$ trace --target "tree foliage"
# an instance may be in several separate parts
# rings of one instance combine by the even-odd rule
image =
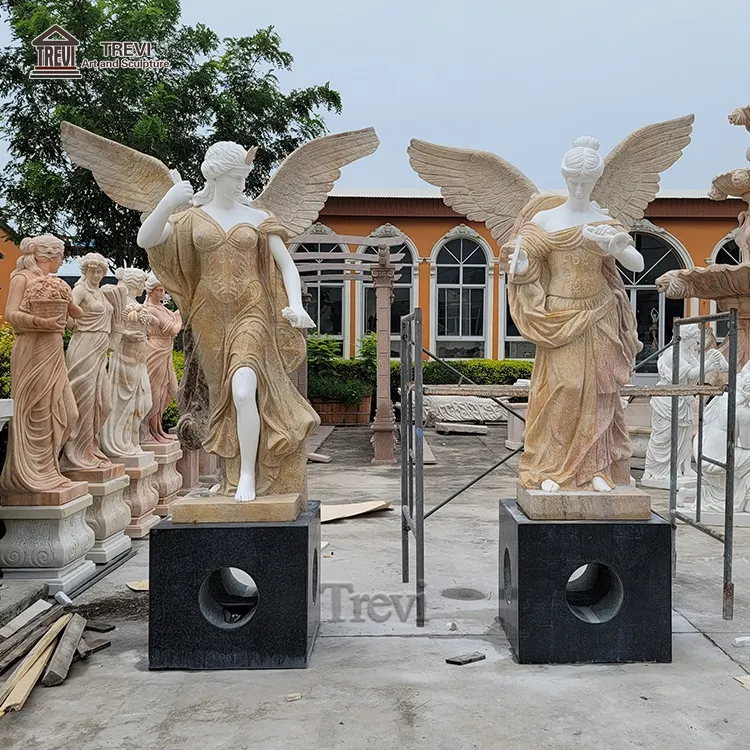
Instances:
[[[11,157],[0,178],[0,216],[19,237],[48,231],[61,237],[70,245],[92,247],[117,264],[147,266],[146,255],[134,243],[140,223],[138,213],[118,207],[101,192],[88,171],[71,167],[62,150],[58,128],[63,119],[156,157],[177,170],[197,188],[204,182],[199,169],[207,146],[220,139],[260,147],[247,184],[249,194],[256,195],[268,179],[271,169],[302,143],[327,132],[321,112],[341,110],[340,96],[328,83],[283,93],[277,73],[291,69],[293,57],[281,48],[281,40],[272,27],[258,30],[253,36],[223,39],[205,25],[181,25],[179,0],[0,0],[0,10],[6,15],[15,43],[0,52],[0,95],[4,100],[0,115],[0,128]],[[157,58],[169,60],[171,67],[165,70],[131,69],[83,69],[81,80],[31,80],[28,75],[37,58],[30,41],[56,22],[80,41],[77,60],[102,58],[101,41],[155,41]]]

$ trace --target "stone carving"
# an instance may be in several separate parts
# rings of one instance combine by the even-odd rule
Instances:
[[[181,444],[185,448],[195,451],[202,450],[203,440],[207,431],[208,418],[210,413],[208,387],[203,369],[200,364],[200,358],[197,351],[197,343],[193,334],[191,326],[188,322],[183,333],[183,342],[184,364],[183,375],[177,391],[177,399],[180,412],[180,417],[177,427],[177,434]]]
[[[379,143],[372,128],[324,137],[303,145],[286,159],[264,190],[253,202],[243,194],[243,186],[256,152],[225,141],[210,146],[201,168],[206,185],[197,193],[160,161],[63,122],[62,137],[67,154],[76,163],[91,170],[108,195],[123,206],[147,213],[138,238],[139,245],[147,249],[151,266],[191,323],[209,390],[211,411],[204,447],[225,459],[221,492],[246,502],[258,495],[305,493],[305,439],[319,422],[317,415],[294,387],[289,376],[305,357],[304,338],[298,329],[314,326],[303,307],[299,274],[283,242],[309,228],[315,220],[343,166],[373,152]]]
[[[645,469],[641,484],[646,487],[669,488],[671,463],[671,429],[672,397],[652,397],[651,402],[651,429],[645,460]],[[693,410],[694,396],[679,397],[677,418],[678,422],[677,443],[678,485],[695,477],[695,473],[691,467],[693,432]],[[700,370],[700,327],[696,324],[681,326],[679,383],[695,385],[699,382]],[[673,353],[671,349],[661,354],[658,360],[659,385],[673,384]],[[705,374],[709,376],[716,372],[727,372],[727,360],[717,349],[710,349],[705,354]]]
[[[78,418],[64,447],[63,470],[89,470],[109,467],[111,462],[101,449],[99,443],[99,434],[111,410],[110,385],[107,370],[107,356],[112,328],[113,307],[99,286],[108,270],[108,261],[99,253],[87,253],[80,262],[82,276],[73,288],[72,301],[83,310],[80,318],[68,320],[68,327],[72,332],[66,355],[68,374],[78,410]]]
[[[425,396],[423,400],[425,427],[434,427],[437,422],[504,422],[507,418],[507,412],[499,405],[490,399],[473,396]]]
[[[130,522],[131,516],[130,508],[124,500],[124,491],[129,486],[130,480],[128,476],[123,475],[104,482],[89,482],[89,490],[94,501],[86,510],[86,523],[94,530],[95,540],[94,544],[87,554],[87,558],[97,564],[104,564],[131,547],[131,539],[123,533]]]
[[[165,289],[154,274],[150,274],[145,285],[148,293],[144,308],[151,314],[147,329],[147,351],[146,362],[152,400],[152,407],[141,425],[141,439],[142,443],[155,442],[161,443],[174,441],[174,437],[167,434],[162,428],[162,415],[176,395],[178,386],[172,358],[174,338],[182,328],[182,319],[180,313],[171,311],[164,306]]]
[[[146,364],[146,330],[151,318],[149,312],[135,299],[145,291],[146,272],[132,268],[121,268],[116,271],[117,285],[103,288],[114,308],[116,320],[122,325],[122,331],[118,332],[109,363],[109,377],[112,406],[111,411],[101,430],[101,445],[105,453],[112,458],[144,455],[139,443],[139,427],[151,407],[151,395]]]
[[[374,230],[368,236],[378,238],[382,237],[399,237],[403,235],[402,231],[390,223],[385,223]]]
[[[71,486],[71,482],[60,473],[58,456],[79,416],[65,365],[62,336],[68,317],[79,318],[83,311],[72,302],[69,288],[62,280],[49,274],[56,272],[63,259],[64,243],[51,235],[23,239],[20,245],[21,255],[11,276],[5,316],[17,335],[11,354],[11,383],[15,413],[10,425],[7,455],[0,482],[0,489],[6,493],[32,493],[47,492]]]
[[[629,269],[643,270],[643,261],[628,233],[658,191],[660,173],[674,163],[690,141],[693,117],[688,117],[648,126],[630,135],[603,160],[595,138],[581,137],[563,159],[562,172],[568,187],[568,196],[540,195],[531,181],[512,165],[488,152],[449,148],[413,139],[409,151],[412,166],[423,179],[440,187],[445,203],[471,220],[484,220],[508,260],[509,300],[513,317],[523,336],[538,346],[529,401],[524,453],[520,460],[520,481],[523,488],[557,492],[561,490],[592,490],[603,492],[630,482],[629,465],[631,447],[618,389],[630,381],[632,361],[640,347],[634,315],[614,259]]]
[[[444,241],[457,238],[466,237],[474,239],[482,236],[477,231],[465,224],[461,224],[453,227],[443,236]]]

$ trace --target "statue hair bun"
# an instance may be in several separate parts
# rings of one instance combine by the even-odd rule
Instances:
[[[589,136],[582,136],[577,138],[574,142],[574,147],[581,147],[593,149],[598,151],[600,147],[600,143],[596,138]]]

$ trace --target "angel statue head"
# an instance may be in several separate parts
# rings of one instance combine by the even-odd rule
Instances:
[[[17,262],[16,270],[28,270],[46,274],[51,273],[56,273],[62,263],[65,249],[63,241],[52,235],[46,234],[34,237],[29,237],[22,239],[19,247],[21,254]]]
[[[235,142],[221,141],[209,146],[200,169],[206,180],[203,188],[195,194],[192,201],[194,205],[199,206],[207,204],[216,197],[229,203],[239,202],[248,205],[252,205],[251,201],[244,193],[245,182],[250,171],[257,151],[256,146],[247,150]]]
[[[103,278],[105,277],[109,269],[109,265],[107,259],[99,253],[92,252],[87,254],[80,260],[81,278],[76,282],[76,286],[87,284],[92,287],[98,287]]]
[[[570,197],[573,200],[588,203],[595,185],[604,172],[604,162],[599,152],[599,141],[591,136],[581,136],[574,141],[574,147],[565,154],[561,167],[562,174],[566,181]]]

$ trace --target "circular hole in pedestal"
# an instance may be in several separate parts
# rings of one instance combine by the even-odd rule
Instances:
[[[504,554],[503,571],[503,579],[504,589],[503,593],[506,603],[510,606],[512,599],[512,586],[511,563],[509,551],[506,547]]]
[[[585,622],[596,624],[604,623],[614,618],[619,612],[622,606],[624,598],[624,589],[619,575],[610,567],[601,563],[590,563],[577,568],[570,577],[566,585],[566,601],[571,612],[579,619]]]
[[[318,593],[319,568],[318,557],[318,553],[317,548],[314,552],[312,567],[312,600],[313,606],[316,602]]]
[[[207,576],[201,585],[198,596],[200,609],[205,618],[214,626],[225,629],[233,629],[245,625],[253,616],[257,609],[259,596],[257,587],[252,577],[246,572],[238,568],[225,567],[215,570]]]

